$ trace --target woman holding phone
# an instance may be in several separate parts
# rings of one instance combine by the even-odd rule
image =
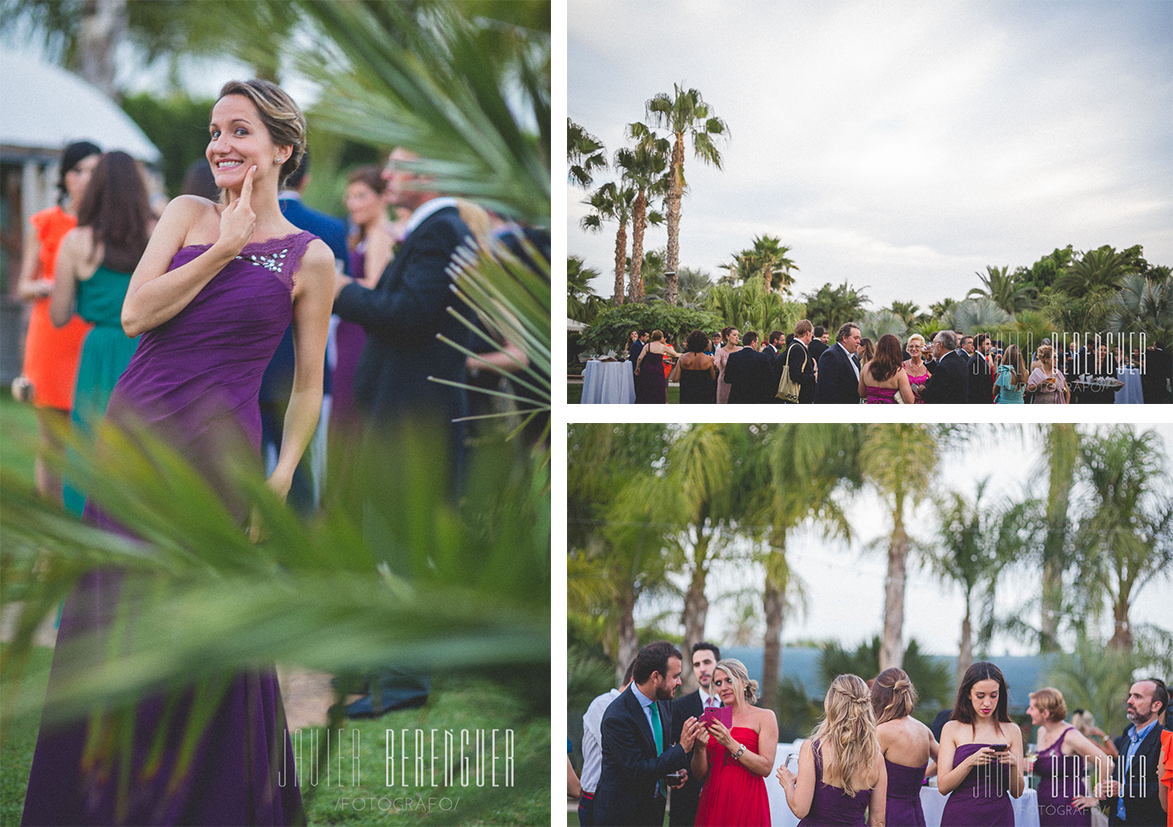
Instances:
[[[941,827],[972,827],[977,824],[995,827],[1014,827],[1014,814],[1010,796],[1020,797],[1024,789],[1022,732],[1009,718],[1007,684],[1000,669],[990,662],[976,662],[966,671],[956,697],[952,720],[946,723],[942,731],[939,754],[938,789],[943,794],[952,793],[942,813]]]
[[[704,784],[699,800],[696,823],[699,827],[723,825],[767,825],[771,823],[765,780],[772,770],[778,739],[777,720],[772,710],[756,708],[758,683],[750,679],[742,662],[729,658],[720,661],[714,668],[712,684],[724,707],[732,711],[731,726],[727,727],[717,718],[702,718],[703,725],[696,738],[703,748],[694,749],[691,768],[693,776]]]

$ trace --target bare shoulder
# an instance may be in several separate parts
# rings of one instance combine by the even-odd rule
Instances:
[[[943,725],[941,739],[942,744],[948,741],[955,741],[963,725],[960,721],[950,720]]]
[[[335,258],[333,252],[326,243],[319,238],[315,238],[308,245],[302,259],[302,270],[324,271],[328,275],[333,276]]]
[[[170,201],[167,205],[155,228],[164,234],[175,237],[179,246],[186,244],[198,244],[215,242],[219,235],[220,205],[199,196],[191,195],[180,195]]]

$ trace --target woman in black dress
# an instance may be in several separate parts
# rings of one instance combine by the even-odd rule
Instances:
[[[707,334],[695,329],[687,338],[685,352],[677,363],[677,369],[679,373],[680,400],[681,404],[716,404],[716,380],[717,372],[712,355],[705,354],[705,350],[710,344]]]

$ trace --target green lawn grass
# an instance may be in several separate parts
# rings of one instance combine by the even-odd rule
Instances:
[[[14,440],[27,437],[32,439],[36,433],[36,415],[31,405],[14,401],[9,390],[5,388],[0,394],[0,454],[4,454],[4,462],[6,466],[11,463],[14,471],[20,474],[26,474],[30,480],[33,474],[32,458],[12,450]]]
[[[551,819],[549,785],[550,717],[531,714],[515,694],[491,681],[472,678],[436,679],[428,706],[386,714],[382,717],[349,722],[343,741],[343,785],[333,774],[327,787],[325,767],[319,767],[316,787],[311,786],[307,771],[300,774],[310,825],[448,825],[456,823],[486,825],[548,825]],[[406,729],[412,739],[416,730],[440,730],[440,746],[444,731],[513,730],[515,785],[504,787],[504,763],[498,760],[497,787],[492,787],[487,774],[484,786],[461,786],[459,776],[452,787],[415,786],[414,774],[409,774],[409,786],[385,787],[386,732]],[[19,719],[0,748],[0,825],[18,825],[40,717]],[[43,678],[25,685],[22,691],[43,696],[51,648],[34,648],[30,670]],[[351,729],[359,731],[360,786],[351,785]],[[303,762],[308,761],[310,729],[302,731]],[[503,734],[498,733],[497,756],[504,759]],[[360,799],[365,802],[359,810],[354,802]],[[430,811],[419,802],[431,803]]]
[[[581,404],[583,391],[583,383],[568,383],[567,390],[567,404]],[[667,400],[668,404],[679,404],[679,387],[669,386],[667,390]]]

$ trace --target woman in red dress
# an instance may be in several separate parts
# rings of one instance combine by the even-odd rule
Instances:
[[[725,825],[732,827],[746,827],[771,824],[765,779],[772,771],[778,739],[777,721],[773,711],[754,707],[759,683],[749,679],[745,666],[737,659],[722,659],[714,668],[712,683],[723,706],[732,709],[732,726],[728,729],[718,720],[711,720],[698,732],[697,741],[706,748],[694,750],[691,767],[693,776],[704,783],[699,800],[696,823],[698,827]]]

